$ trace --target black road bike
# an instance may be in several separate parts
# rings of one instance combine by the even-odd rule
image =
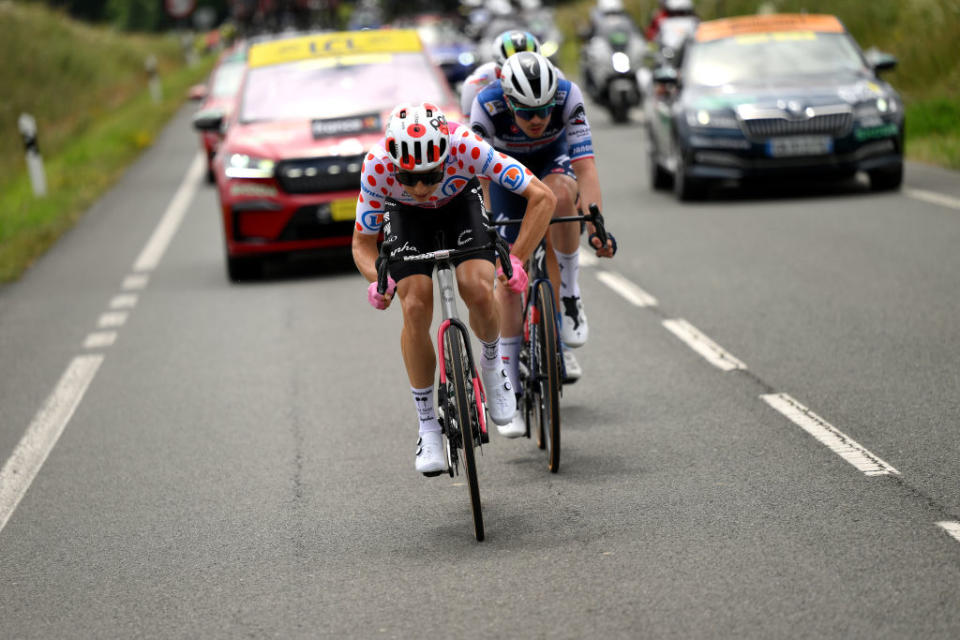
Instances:
[[[546,450],[549,470],[557,474],[560,464],[561,438],[561,425],[559,399],[562,394],[564,367],[559,338],[559,321],[553,287],[549,279],[546,264],[546,243],[544,238],[538,245],[528,265],[529,283],[525,298],[523,317],[523,340],[519,357],[521,397],[526,425],[526,437],[531,438],[531,418],[536,418],[537,446]],[[605,229],[603,217],[595,203],[588,206],[590,214],[552,218],[549,224],[569,222],[593,223],[602,246],[606,245],[608,236]],[[492,221],[494,226],[521,225],[521,219]]]
[[[391,256],[392,246],[388,241],[382,244],[377,262],[378,290],[382,296],[387,288],[388,266],[390,262],[433,262],[436,266],[437,283],[442,311],[442,319],[437,340],[439,370],[438,402],[450,476],[459,475],[462,470],[468,482],[476,540],[484,540],[484,529],[477,473],[475,450],[489,440],[484,407],[485,393],[472,355],[470,334],[465,324],[459,319],[456,302],[455,276],[452,259],[496,250],[508,278],[512,277],[508,246],[494,229],[489,229],[490,242],[482,247],[467,249],[444,249],[415,255]],[[446,246],[440,233],[437,238],[437,246]]]

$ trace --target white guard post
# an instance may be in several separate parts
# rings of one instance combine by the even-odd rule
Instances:
[[[45,170],[39,150],[37,136],[37,126],[35,118],[31,114],[23,113],[18,120],[18,126],[24,142],[28,172],[35,197],[45,197],[47,193]]]

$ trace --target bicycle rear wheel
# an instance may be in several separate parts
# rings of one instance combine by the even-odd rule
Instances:
[[[558,472],[560,461],[561,440],[560,433],[559,389],[561,384],[560,365],[560,352],[557,331],[553,292],[546,282],[541,282],[537,285],[536,300],[538,315],[536,327],[536,360],[538,373],[540,404],[538,413],[543,445],[547,453],[549,470],[554,473]]]
[[[466,346],[463,333],[459,328],[452,326],[444,333],[446,367],[448,383],[452,386],[447,403],[451,405],[460,435],[463,455],[462,461],[469,488],[476,538],[479,542],[484,539],[484,530],[476,467],[475,462],[473,413],[470,409],[474,399],[468,388],[468,382],[471,378],[469,372]]]

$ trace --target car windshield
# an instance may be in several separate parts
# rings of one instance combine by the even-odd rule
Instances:
[[[736,37],[699,43],[689,48],[683,73],[689,82],[696,85],[717,86],[740,82],[762,81],[785,76],[814,75],[844,72],[858,72],[865,69],[864,62],[847,34],[831,34],[808,32],[780,32]]]
[[[266,120],[321,119],[389,110],[398,103],[450,102],[436,74],[421,52],[316,59],[250,69],[244,89],[241,120],[245,122]]]
[[[214,97],[230,97],[235,95],[239,89],[240,84],[242,80],[246,64],[243,62],[222,63],[215,73],[212,85],[212,93]]]

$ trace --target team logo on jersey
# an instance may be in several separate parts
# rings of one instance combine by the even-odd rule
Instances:
[[[504,169],[499,178],[500,185],[509,190],[514,192],[522,184],[524,176],[523,167],[518,164],[513,164]]]
[[[370,231],[378,231],[383,222],[383,211],[371,210],[364,212],[361,216],[361,223],[364,228]]]
[[[483,106],[490,116],[494,116],[506,110],[506,106],[504,101],[496,99],[484,103]]]
[[[455,175],[448,178],[441,187],[441,192],[444,196],[451,197],[457,194],[466,186],[467,182],[464,178]]]
[[[572,125],[586,125],[586,115],[584,105],[581,103],[576,106],[571,115],[568,122]]]

